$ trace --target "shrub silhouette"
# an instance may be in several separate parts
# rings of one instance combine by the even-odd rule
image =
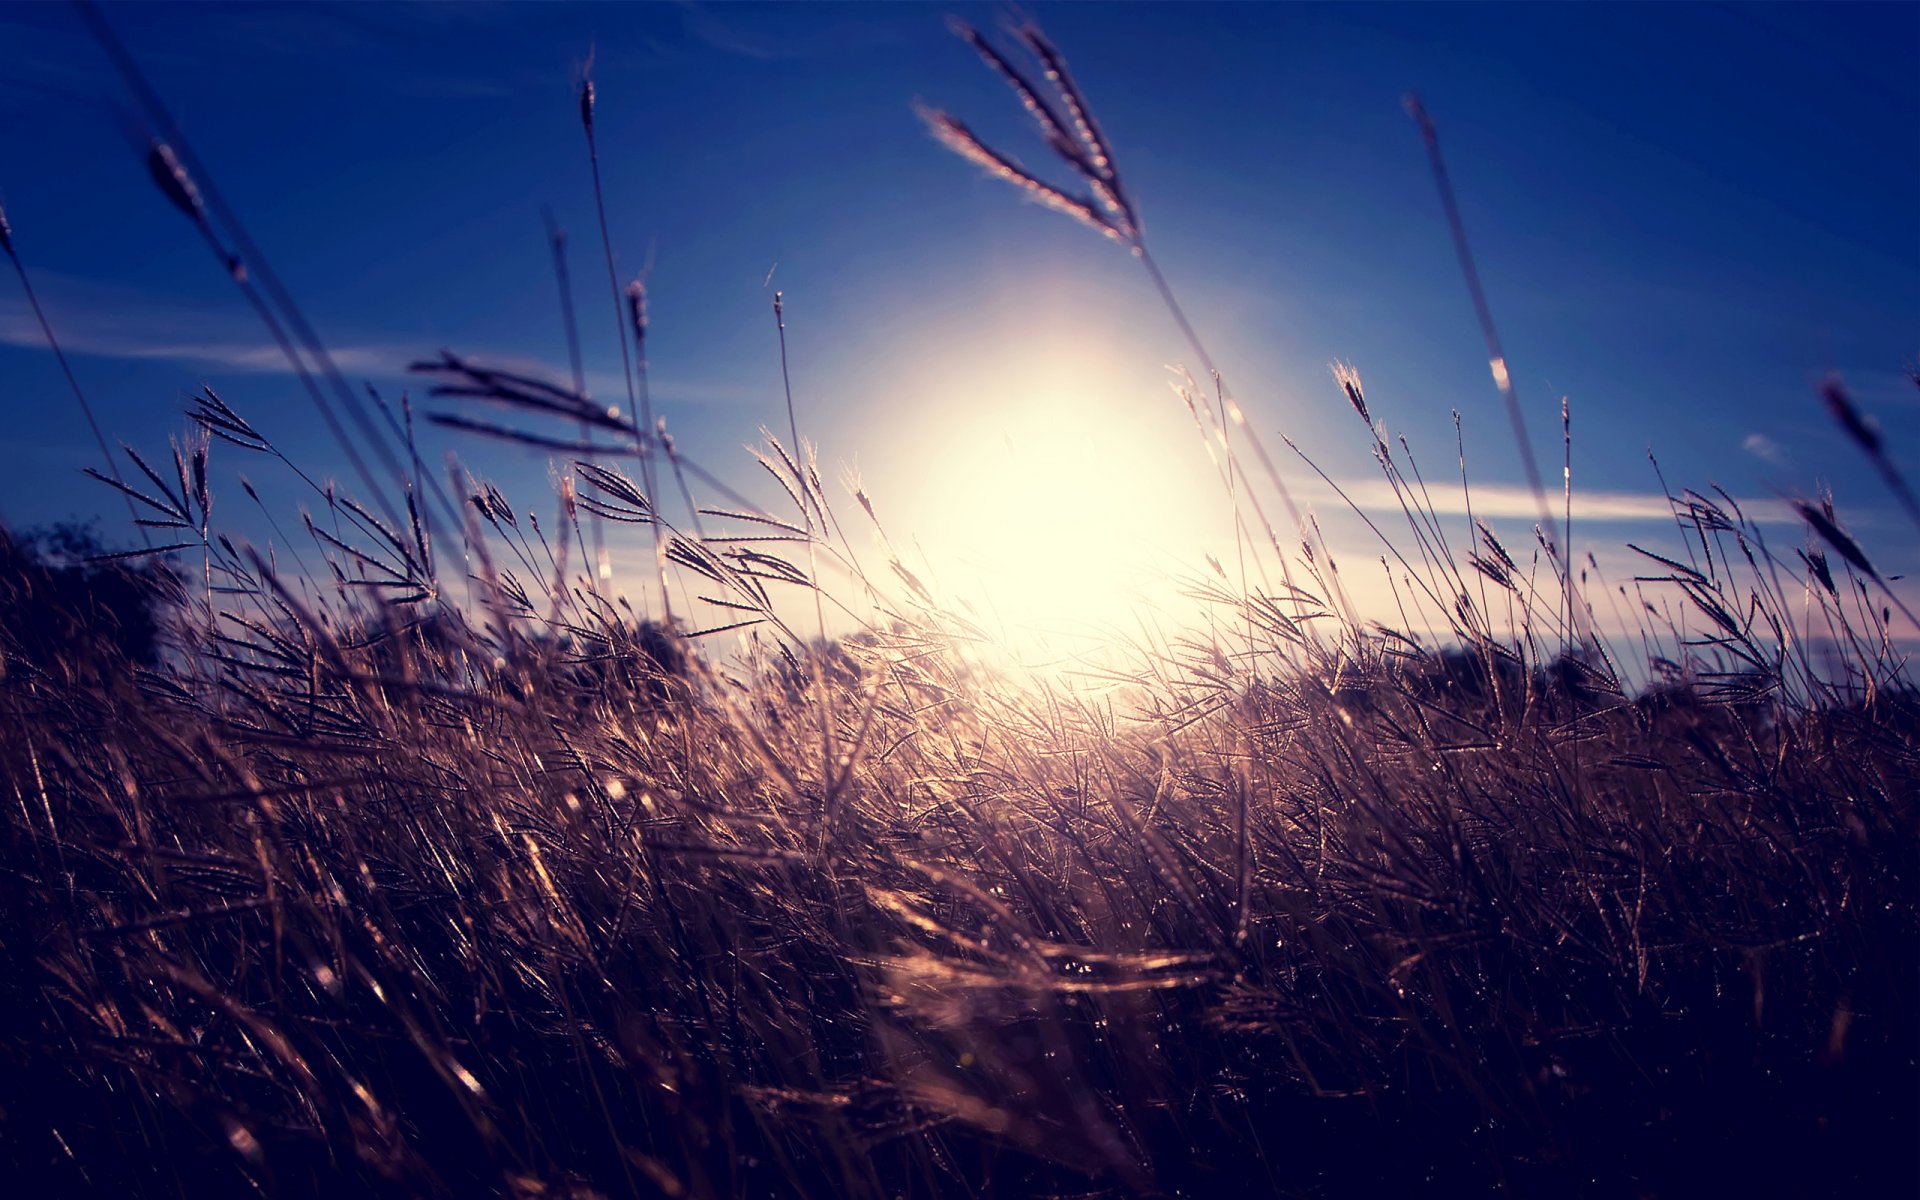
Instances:
[[[89,527],[67,524],[21,538],[0,527],[0,642],[7,658],[43,672],[62,672],[87,666],[104,667],[118,661],[151,668],[162,656],[165,612],[177,599],[178,576],[164,562],[150,559],[143,562],[112,557]]]

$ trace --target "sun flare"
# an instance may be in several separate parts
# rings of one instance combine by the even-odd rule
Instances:
[[[1191,426],[1176,402],[1152,376],[1127,379],[1096,340],[1083,339],[1082,352],[955,375],[921,420],[918,437],[927,447],[915,473],[892,489],[919,549],[940,585],[1010,634],[1133,627],[1142,612],[1161,613],[1181,602],[1176,578],[1201,566],[1216,527],[1225,528],[1224,502]]]

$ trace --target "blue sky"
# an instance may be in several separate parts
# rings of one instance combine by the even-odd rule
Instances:
[[[981,5],[141,6],[105,8],[263,250],[352,374],[397,392],[405,361],[440,349],[563,370],[566,356],[540,213],[549,206],[568,231],[592,377],[617,393],[618,367],[573,89],[591,51],[613,238],[623,275],[650,265],[654,402],[689,452],[731,479],[755,473],[740,448],[762,423],[784,429],[770,290],[785,291],[800,421],[828,464],[857,468],[895,534],[989,538],[1052,498],[1017,486],[1021,463],[1082,480],[1088,506],[1161,510],[1160,549],[1182,558],[1181,521],[1209,521],[1203,457],[1164,368],[1192,357],[1127,256],[939,150],[913,113],[916,99],[948,109],[1035,167],[1045,158],[1007,93],[944,28],[950,11],[990,29],[1005,10]],[[1453,469],[1451,410],[1464,415],[1471,470],[1490,506],[1522,477],[1403,92],[1419,90],[1436,118],[1539,452],[1557,466],[1559,397],[1573,405],[1576,488],[1595,498],[1577,544],[1648,538],[1649,445],[1673,482],[1759,498],[1827,482],[1894,571],[1914,566],[1911,534],[1813,397],[1817,381],[1838,370],[1908,464],[1920,462],[1920,393],[1903,377],[1920,337],[1920,5],[1437,5],[1031,6],[1103,116],[1161,262],[1257,425],[1294,436],[1336,479],[1368,476],[1367,443],[1326,370],[1335,358],[1359,368],[1374,408],[1440,475]],[[67,6],[0,8],[0,186],[15,238],[106,427],[138,447],[161,447],[203,379],[321,474],[346,471],[231,285],[145,176],[142,132],[125,88]],[[125,511],[78,473],[97,457],[10,279],[0,289],[0,373],[10,435],[0,447],[0,517],[19,527],[97,512],[111,534]],[[440,438],[525,505],[550,511],[544,458]],[[228,507],[235,527],[266,540],[242,508]],[[223,470],[266,471],[230,452]]]

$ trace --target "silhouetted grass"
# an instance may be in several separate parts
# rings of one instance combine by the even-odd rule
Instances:
[[[1389,440],[1351,367],[1337,378],[1402,506],[1405,530],[1381,535],[1403,628],[1360,619],[1312,528],[1272,534],[1239,446],[1281,478],[1224,388],[1188,401],[1239,508],[1243,561],[1194,587],[1219,613],[1213,633],[1130,650],[1097,688],[981,665],[973,629],[897,558],[868,574],[794,428],[760,460],[794,510],[768,513],[675,453],[663,429],[563,387],[449,354],[425,364],[445,400],[508,410],[508,423],[441,411],[455,429],[579,453],[552,528],[525,521],[493,486],[456,474],[462,528],[428,519],[409,421],[389,431],[414,466],[373,509],[316,482],[302,569],[233,544],[214,522],[208,444],[297,471],[239,412],[208,392],[169,472],[137,457],[121,493],[186,548],[173,587],[169,652],[144,666],[13,548],[0,581],[0,782],[0,1170],[33,1195],[801,1196],[1558,1194],[1864,1194],[1913,1179],[1920,1048],[1920,714],[1879,572],[1821,501],[1801,506],[1819,542],[1776,553],[1729,497],[1674,496],[1681,543],[1631,582],[1533,562],[1480,524],[1458,545],[1406,446]],[[1051,93],[973,36],[1089,190],[1049,195],[1143,257],[1139,215],[1057,50],[1029,34]],[[662,578],[754,639],[726,660],[698,653],[700,627],[645,621],[601,587],[578,510],[658,544]],[[707,526],[681,531],[615,463],[660,450]],[[831,644],[786,626],[780,594],[840,609],[852,631]],[[1878,467],[1900,477],[1864,417],[1838,404]],[[1004,160],[946,117],[943,136],[1005,174]],[[1258,583],[1263,554],[1287,583]]]

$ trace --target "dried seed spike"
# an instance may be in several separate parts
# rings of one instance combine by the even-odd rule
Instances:
[[[1138,236],[1139,222],[1121,184],[1111,146],[1067,68],[1064,58],[1034,23],[1028,21],[1017,34],[1042,66],[1060,96],[1073,122],[1075,134],[1084,150],[1082,157],[1091,169],[1091,182],[1095,193],[1129,229],[1131,236]]]
[[[642,279],[636,278],[627,285],[626,292],[630,318],[637,344],[644,353],[644,348],[648,326],[648,316],[646,286]]]
[[[651,501],[634,482],[616,469],[582,461],[576,461],[574,465],[579,475],[591,487],[612,500],[627,507],[632,512],[618,518],[631,521],[652,519],[653,507]],[[581,495],[581,505],[593,511],[598,504],[604,509],[604,503],[591,496]]]
[[[1515,562],[1488,526],[1482,521],[1476,520],[1475,525],[1485,545],[1500,561],[1509,570],[1517,570]]]
[[[187,414],[202,430],[229,443],[251,450],[262,451],[268,449],[268,443],[237,413],[224,403],[212,389],[203,384],[203,395],[195,398],[194,406]]]
[[[1004,156],[984,145],[963,123],[943,112],[923,109],[920,113],[936,138],[950,150],[984,168],[991,174],[1006,181],[1043,204],[1076,219],[1108,237],[1121,242],[1129,240],[1129,232],[1098,213],[1090,200],[1069,195],[1033,176]]]
[[[1857,408],[1838,377],[1828,379],[1820,389],[1821,397],[1831,416],[1868,455],[1879,456],[1883,448],[1883,438],[1877,423]]]
[[[970,46],[1015,93],[1024,108],[1040,128],[1043,138],[1051,148],[1078,171],[1089,176],[1100,174],[1068,132],[1067,125],[1021,71],[1014,66],[981,35],[965,22],[956,19],[949,23],[952,31]]]
[[[433,564],[433,557],[429,533],[423,524],[416,498],[416,493],[410,486],[405,495],[406,504],[413,540],[413,550],[418,556],[412,560],[412,565],[422,572],[431,573]]]
[[[189,473],[187,465],[187,456],[178,437],[170,437],[169,443],[175,467],[178,486],[184,512],[190,504],[194,491],[189,479]]]
[[[151,144],[148,156],[148,166],[151,177],[170,201],[191,220],[198,224],[205,224],[204,204],[198,189],[171,147],[166,143],[156,139]]]
[[[203,525],[210,516],[211,497],[207,469],[210,437],[203,428],[190,457],[190,465],[194,486],[194,495],[200,509]]]
[[[1851,565],[1869,577],[1878,580],[1880,576],[1856,541],[1841,528],[1833,514],[1830,500],[1818,505],[1796,498],[1790,503],[1811,528]]]
[[[1508,569],[1472,553],[1467,556],[1471,564],[1485,576],[1497,585],[1509,591],[1517,592],[1517,588],[1509,573]]]
[[[4,204],[0,204],[0,251],[12,258],[15,254],[11,228],[6,215]]]
[[[1331,366],[1332,371],[1353,407],[1365,423],[1371,426],[1373,421],[1365,401],[1360,378],[1354,367],[1349,363],[1336,361]]]
[[[1818,582],[1822,585],[1829,594],[1837,597],[1837,590],[1824,552],[1817,550],[1800,550],[1800,555],[1807,564]]]
[[[123,442],[121,446],[124,453],[137,465],[169,503],[165,510],[171,516],[184,520],[186,516],[184,497],[175,497],[168,484],[141,455],[130,446]]]
[[[1437,134],[1433,121],[1418,93],[1410,92],[1403,97],[1403,105],[1408,114],[1416,123],[1423,138],[1430,146],[1437,141]]]
[[[1857,407],[1837,375],[1829,378],[1819,390],[1829,412],[1873,464],[1887,485],[1897,496],[1911,518],[1920,524],[1920,503],[1902,472],[1886,451],[1883,432],[1878,422]]]
[[[1049,81],[1060,95],[1073,123],[1075,133],[1085,148],[1088,161],[1097,173],[1110,183],[1117,183],[1112,156],[1105,138],[1071,76],[1062,55],[1035,23],[1029,21],[1018,28],[1015,33],[1040,63]]]

